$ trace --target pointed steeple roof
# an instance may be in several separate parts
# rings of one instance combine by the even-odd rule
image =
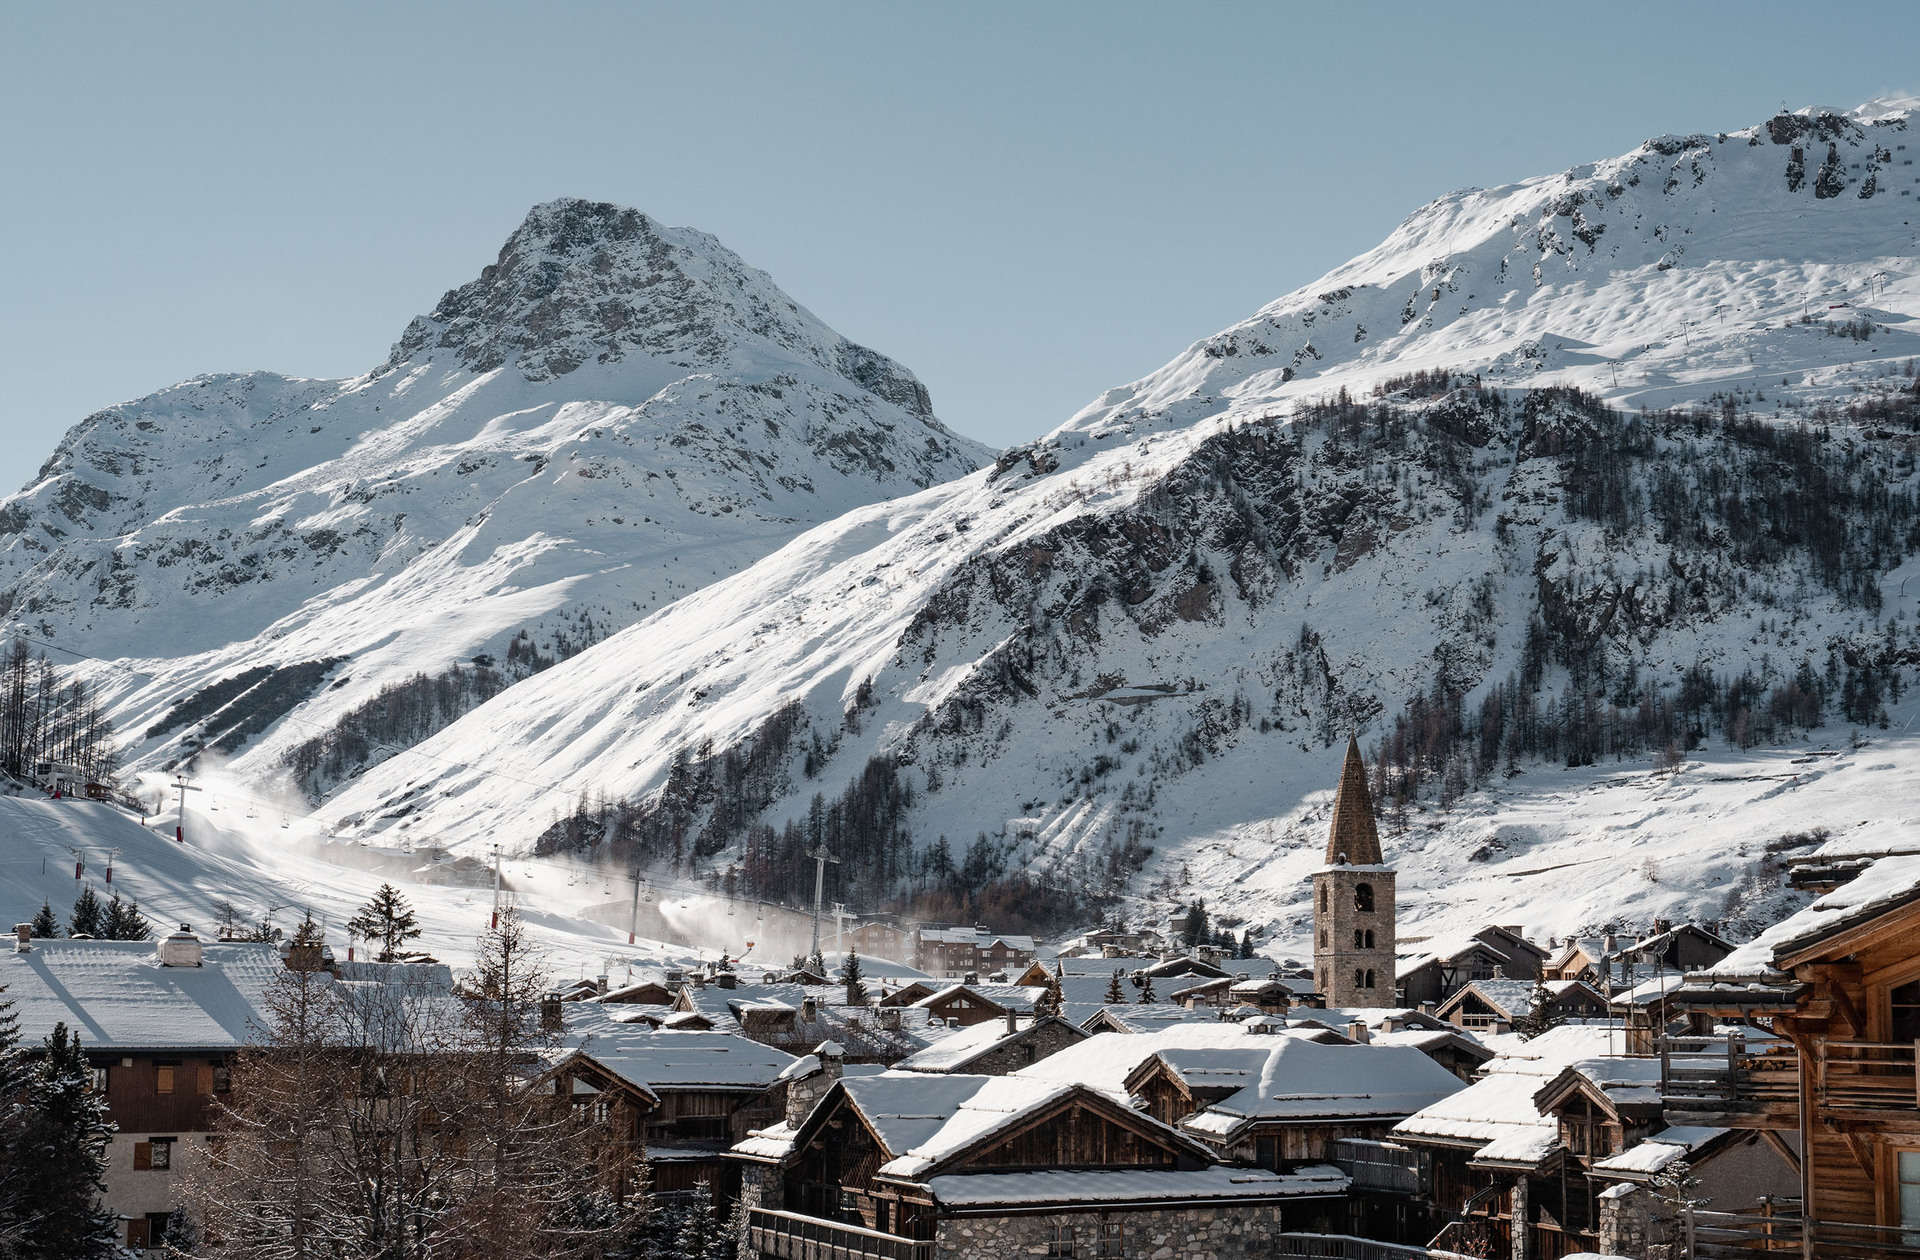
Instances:
[[[1355,738],[1350,736],[1340,782],[1336,793],[1326,854],[1327,864],[1344,863],[1354,865],[1384,865],[1367,782],[1366,768]]]

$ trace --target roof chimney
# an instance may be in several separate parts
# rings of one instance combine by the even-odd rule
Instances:
[[[549,991],[542,995],[539,1004],[539,1014],[541,1030],[550,1034],[562,1032],[564,1025],[564,1014],[561,995],[557,992]]]
[[[1503,964],[1495,963],[1492,967],[1492,974],[1491,978],[1497,980],[1506,978]]]
[[[1010,1035],[1017,1031],[1017,1025],[1015,1011],[1010,1007],[1006,1012],[1006,1033]]]
[[[156,947],[156,954],[161,965],[168,967],[200,967],[203,961],[203,946],[201,940],[193,932],[190,924],[182,923],[177,931],[160,940]]]
[[[1370,1040],[1370,1030],[1364,1021],[1355,1019],[1349,1022],[1347,1026],[1347,1035],[1350,1040],[1358,1044],[1368,1044]]]
[[[818,1008],[816,999],[810,995],[803,998],[801,1009],[801,1018],[803,1022],[812,1023],[818,1021]]]
[[[845,1052],[836,1042],[828,1040],[822,1042],[813,1052],[819,1059],[823,1074],[830,1080],[839,1080],[843,1073]]]
[[[1603,954],[1610,957],[1618,951],[1618,936],[1614,931],[1609,931],[1604,934],[1602,941],[1602,948]]]
[[[16,939],[15,952],[20,953],[31,952],[32,927],[31,923],[19,923],[14,926],[14,934]]]

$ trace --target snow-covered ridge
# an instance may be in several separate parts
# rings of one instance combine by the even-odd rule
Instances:
[[[851,512],[477,710],[420,749],[349,786],[325,811],[329,821],[386,839],[479,836],[528,846],[584,791],[673,809],[690,837],[751,788],[751,818],[779,827],[857,777],[872,756],[892,757],[912,795],[903,820],[918,843],[988,832],[1008,865],[1086,888],[1114,879],[1129,845],[1157,850],[1147,877],[1173,879],[1205,843],[1228,851],[1207,867],[1209,896],[1287,859],[1338,766],[1323,748],[1352,725],[1374,737],[1437,682],[1477,703],[1534,657],[1532,622],[1551,623],[1541,695],[1571,686],[1567,661],[1585,655],[1622,677],[1670,682],[1690,666],[1778,679],[1801,663],[1908,651],[1909,629],[1884,637],[1881,622],[1914,613],[1905,541],[1873,541],[1886,524],[1865,508],[1821,538],[1826,568],[1815,581],[1804,530],[1768,556],[1724,544],[1735,522],[1715,479],[1781,465],[1768,434],[1803,431],[1811,409],[1909,393],[1919,304],[1910,104],[1849,117],[1809,111],[1741,131],[1656,140],[1623,157],[1497,190],[1452,194],[1413,216],[1387,243],[1097,402],[1047,437],[955,482]],[[1830,511],[1888,491],[1903,522],[1915,483],[1903,436],[1835,413],[1769,510],[1824,483]],[[1442,367],[1479,376],[1399,381],[1378,415],[1308,408],[1308,401]],[[1713,402],[1748,418],[1721,428],[1628,419],[1640,407]],[[746,780],[669,785],[676,761],[737,751]],[[1284,922],[1297,880],[1291,877],[1232,896],[1235,909]],[[802,728],[775,748],[768,719],[787,705]],[[1617,470],[1616,501],[1587,493],[1602,470]],[[1580,384],[1620,411],[1548,388]],[[713,863],[743,856],[723,831]],[[1807,169],[1797,188],[1786,170],[1798,147]]]
[[[925,389],[899,364],[839,336],[708,235],[660,226],[637,211],[576,200],[535,206],[491,266],[408,327],[386,364],[348,381],[300,380],[264,372],[203,376],[87,417],[66,435],[33,483],[0,503],[0,606],[13,626],[73,650],[128,663],[103,675],[137,761],[164,764],[199,732],[218,739],[232,722],[178,722],[153,741],[142,737],[210,685],[258,668],[294,670],[313,697],[293,718],[228,742],[262,767],[392,681],[482,655],[498,657],[522,628],[543,655],[560,655],[762,556],[802,529],[859,505],[946,481],[986,462],[987,450],[946,430],[931,414]]]

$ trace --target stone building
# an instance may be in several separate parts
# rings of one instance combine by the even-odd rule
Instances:
[[[1273,1254],[1276,1235],[1289,1229],[1322,1228],[1341,1213],[1350,1179],[1336,1167],[1318,1163],[1286,1172],[1222,1166],[1202,1143],[1088,1084],[1021,1077],[894,1072],[847,1077],[832,1046],[821,1046],[789,1079],[786,1119],[735,1145],[747,1214],[743,1256],[802,1260],[808,1256],[871,1255],[910,1260],[1003,1260],[1008,1256],[1201,1255],[1233,1260]]]
[[[1326,852],[1326,865],[1313,874],[1315,925],[1315,984],[1327,1005],[1339,1007],[1395,1006],[1395,872],[1382,855],[1362,758],[1355,740],[1350,739],[1335,801]]]

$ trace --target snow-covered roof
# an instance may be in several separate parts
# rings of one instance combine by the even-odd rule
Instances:
[[[1848,883],[1815,899],[1802,909],[1770,927],[1714,964],[1689,977],[1688,991],[1710,986],[1784,982],[1788,978],[1776,967],[1776,960],[1832,934],[1920,898],[1920,856],[1879,858]]]
[[[1539,1111],[1534,1097],[1548,1081],[1575,1062],[1606,1054],[1616,1030],[1584,1025],[1562,1025],[1522,1044],[1486,1063],[1478,1081],[1426,1107],[1393,1127],[1393,1137],[1405,1140],[1426,1140],[1474,1148],[1476,1156],[1520,1163],[1536,1162],[1550,1152],[1557,1137],[1557,1123]]]
[[[1624,993],[1616,994],[1610,1005],[1617,1008],[1648,1006],[1654,1005],[1682,986],[1687,978],[1683,975],[1674,972],[1642,983]]]
[[[1118,1023],[1124,1030],[1139,1033],[1155,1031],[1175,1024],[1220,1023],[1220,1012],[1212,1007],[1192,1008],[1172,1002],[1097,1005],[1083,1017],[1077,1018],[1069,1003],[1068,1019],[1085,1028],[1104,1011],[1111,1022]]]
[[[1509,961],[1510,955],[1484,941],[1470,931],[1456,931],[1431,936],[1420,940],[1399,942],[1396,959],[1396,976],[1403,978],[1423,967],[1436,963],[1451,962],[1476,950],[1488,953],[1497,963]]]
[[[1048,1203],[1074,1204],[1107,1201],[1256,1199],[1337,1195],[1345,1193],[1350,1183],[1346,1174],[1332,1165],[1309,1165],[1285,1174],[1259,1169],[1217,1166],[1191,1171],[1157,1170],[1054,1170],[1030,1172],[941,1175],[927,1183],[937,1201],[952,1207],[1007,1203],[1035,1204]]]
[[[1016,1077],[1062,1083],[1081,1083],[1123,1099],[1127,1094],[1125,1082],[1142,1063],[1162,1052],[1179,1050],[1264,1048],[1279,1040],[1297,1036],[1292,1030],[1263,1037],[1251,1033],[1240,1023],[1214,1021],[1176,1024],[1154,1031],[1135,1034],[1100,1033],[1015,1072]]]
[[[795,1060],[794,1056],[736,1033],[716,1031],[653,1030],[638,1024],[625,1024],[606,1019],[596,1023],[569,1019],[562,1052],[582,1053],[628,1082],[653,1090],[702,1089],[755,1090],[771,1087]]]
[[[30,951],[0,953],[0,987],[14,1004],[24,1043],[40,1042],[58,1022],[67,1024],[90,1050],[225,1050],[264,1043],[271,1021],[267,1000],[275,979],[288,974],[273,943],[205,943],[199,967],[161,966],[154,942],[36,939]],[[327,973],[315,973],[324,984],[333,982]]]
[[[1185,1129],[1208,1136],[1226,1136],[1253,1122],[1316,1119],[1326,1117],[1407,1116],[1463,1088],[1460,1080],[1415,1048],[1364,1044],[1329,1045],[1291,1036],[1250,1037],[1242,1048],[1167,1049],[1158,1054],[1160,1060],[1192,1087],[1238,1086],[1234,1091],[1183,1122]]]
[[[1036,1021],[1030,1016],[1016,1017],[1017,1030],[1009,1032],[1003,1019],[989,1020],[953,1031],[927,1047],[899,1061],[893,1066],[906,1071],[929,1072],[961,1072],[971,1063],[1007,1041],[1022,1038],[1033,1031]],[[1069,1037],[1083,1038],[1088,1035],[1072,1025],[1061,1022],[1061,1030]]]
[[[1619,1176],[1634,1179],[1659,1173],[1675,1162],[1692,1155],[1705,1146],[1727,1136],[1732,1130],[1707,1126],[1671,1126],[1620,1153],[1596,1162],[1591,1169],[1594,1174]]]
[[[1660,1058],[1648,1056],[1597,1055],[1578,1060],[1567,1065],[1558,1076],[1577,1075],[1604,1095],[1617,1108],[1656,1107],[1661,1105],[1660,1084],[1663,1076]],[[1551,1082],[1540,1090],[1539,1097],[1543,1099],[1552,1088]]]

